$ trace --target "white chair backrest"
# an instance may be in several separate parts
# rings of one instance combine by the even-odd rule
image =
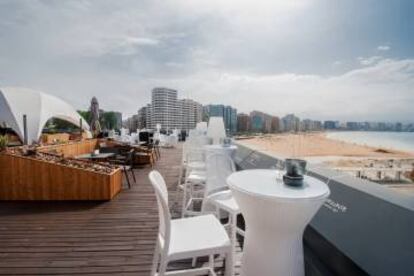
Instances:
[[[219,153],[216,153],[207,155],[206,166],[206,181],[205,194],[205,198],[214,193],[229,189],[226,181],[227,177],[235,171],[235,166],[233,161],[227,154]]]
[[[205,152],[203,149],[191,147],[186,149],[186,153],[185,160],[187,163],[194,162],[205,162]]]
[[[156,196],[159,213],[159,234],[160,244],[164,251],[168,251],[169,244],[170,240],[170,226],[171,220],[170,211],[168,205],[168,192],[166,184],[164,179],[159,172],[154,170],[150,172],[149,177],[151,183],[154,188]]]
[[[219,144],[221,139],[225,138],[226,136],[225,128],[223,118],[221,117],[210,117],[207,132],[207,136],[213,139],[213,144]]]
[[[207,128],[207,122],[200,122],[196,124],[196,129],[198,132],[202,134],[206,134],[208,126]]]
[[[188,138],[191,139],[195,137],[196,135],[197,137],[197,130],[196,129],[192,129],[190,130],[189,131]]]
[[[201,146],[212,144],[212,138],[205,136],[201,136],[197,137],[197,138],[195,142],[198,146],[203,147]]]

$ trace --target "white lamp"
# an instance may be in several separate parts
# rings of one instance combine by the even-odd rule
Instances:
[[[220,140],[226,137],[226,135],[223,118],[221,117],[210,117],[208,126],[207,131],[207,136],[211,138],[213,140],[213,144],[220,144]]]

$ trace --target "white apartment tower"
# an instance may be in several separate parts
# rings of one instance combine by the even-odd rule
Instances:
[[[161,124],[162,129],[169,130],[180,127],[178,117],[177,91],[172,89],[159,87],[152,90],[151,119],[150,128],[155,128],[156,124]]]
[[[190,99],[181,99],[177,101],[178,105],[178,124],[179,122],[178,128],[182,130],[186,130],[187,131],[196,127],[196,124],[202,120],[202,116],[203,112],[202,105],[195,101]]]
[[[190,99],[177,99],[177,91],[169,88],[158,87],[152,90],[152,99],[151,103],[145,107],[140,109],[140,114],[146,114],[145,121],[146,127],[154,129],[158,123],[161,125],[162,130],[172,130],[176,128],[178,129],[187,131],[195,128],[197,123],[201,121],[203,112],[202,105]]]

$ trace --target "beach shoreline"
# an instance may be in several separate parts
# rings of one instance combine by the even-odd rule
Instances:
[[[405,194],[414,195],[414,152],[409,152],[405,151],[365,145],[333,139],[327,136],[327,132],[312,132],[310,133],[294,133],[268,134],[237,140],[237,143],[251,148],[258,151],[266,153],[278,158],[298,158],[307,160],[308,163],[320,165],[336,170],[341,171],[385,185]]]
[[[406,158],[414,158],[414,152],[403,151],[381,147],[377,147],[348,142],[327,137],[327,132],[312,132],[308,133],[296,133],[267,134],[259,136],[254,136],[248,139],[237,140],[239,144],[244,145],[279,156],[283,158],[293,157],[300,158],[318,157],[347,158],[376,158],[380,159],[395,158],[401,159]]]

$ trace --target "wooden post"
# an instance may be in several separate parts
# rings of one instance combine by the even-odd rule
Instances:
[[[82,138],[82,134],[83,130],[82,132],[83,126],[83,121],[81,117],[80,120],[79,124],[80,128],[80,138],[82,141],[83,136]]]
[[[27,125],[27,115],[25,114],[24,113],[23,118],[23,144],[26,145],[28,144],[28,140]]]

